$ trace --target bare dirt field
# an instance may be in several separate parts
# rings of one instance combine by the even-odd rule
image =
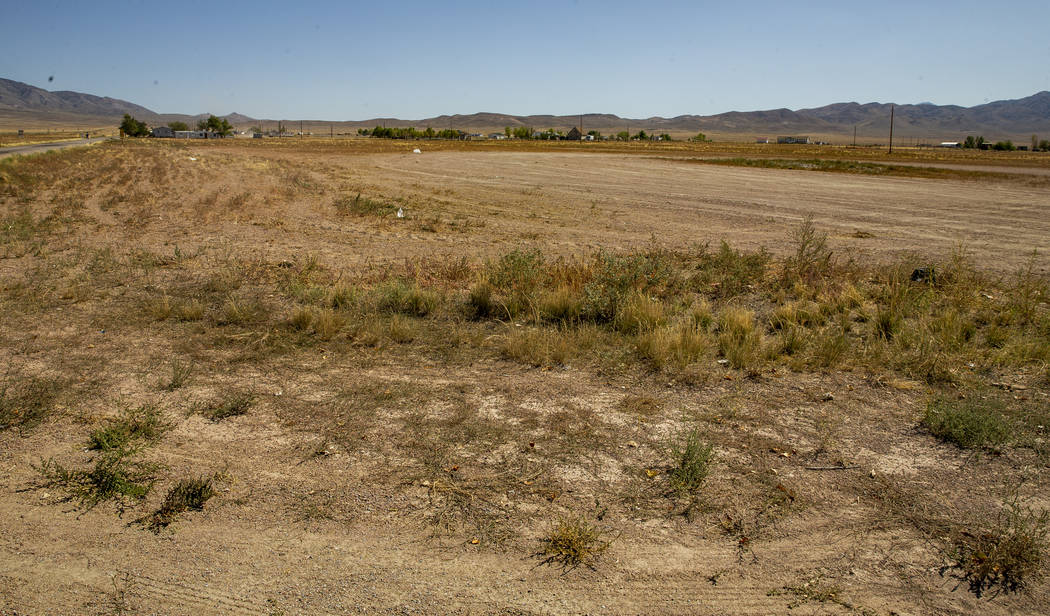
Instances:
[[[665,158],[675,152],[432,146],[425,144],[166,143],[129,141],[3,161],[0,175],[0,614],[444,614],[1032,614],[1050,611],[1046,576],[1050,397],[1050,313],[1047,282],[1050,194],[1038,174],[1017,173],[995,179],[892,177],[706,165]],[[991,167],[1041,167],[1041,160],[1019,157]]]

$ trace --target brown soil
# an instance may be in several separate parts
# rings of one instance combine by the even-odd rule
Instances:
[[[0,366],[65,379],[69,388],[55,417],[28,433],[0,431],[0,614],[143,613],[772,614],[889,614],[1044,613],[1050,609],[1050,586],[1040,580],[1026,592],[976,596],[949,569],[932,540],[894,514],[913,493],[938,514],[965,520],[1018,482],[1044,508],[1048,485],[1026,451],[980,458],[933,440],[916,426],[929,391],[912,381],[845,370],[807,375],[779,369],[754,379],[712,365],[713,378],[694,384],[675,382],[639,366],[592,362],[549,369],[531,368],[459,342],[369,346],[325,343],[272,353],[226,339],[221,327],[144,317],[159,290],[206,283],[233,270],[247,282],[312,258],[354,280],[427,260],[476,262],[518,246],[537,246],[547,254],[586,255],[596,250],[729,241],[735,246],[788,255],[787,234],[807,214],[830,233],[834,250],[858,260],[889,260],[906,253],[943,257],[961,243],[987,270],[1012,272],[1050,239],[1050,196],[1023,182],[986,183],[706,166],[614,153],[447,151],[361,153],[227,144],[104,145],[57,159],[54,177],[27,200],[42,215],[75,191],[84,209],[39,252],[9,253],[0,262],[5,316],[0,330]],[[85,438],[105,417],[149,401],[159,405],[174,428],[145,456],[165,466],[151,495],[119,517],[111,503],[84,512],[54,487],[44,488],[34,466],[50,456],[69,464],[86,463]],[[685,516],[662,484],[668,443],[685,425],[699,425],[715,445],[718,460],[697,512]],[[604,528],[612,546],[592,567],[550,567],[537,555],[553,523],[568,515],[585,515]],[[214,474],[220,494],[157,535],[133,521],[156,510],[173,478]],[[406,218],[346,218],[334,213],[334,199],[359,194],[398,203]],[[256,402],[247,415],[211,423],[192,410],[232,389],[252,392]],[[195,370],[185,388],[162,391],[172,357],[190,358]],[[139,251],[171,256],[177,246],[184,261],[142,269],[130,259]],[[89,289],[77,275],[81,266],[94,268]],[[16,212],[20,198],[8,195],[2,213]],[[453,422],[463,408],[475,414],[466,425]],[[457,488],[468,504],[450,511]],[[1046,400],[1045,386],[1021,394]],[[504,336],[495,324],[480,338]],[[655,400],[640,413],[632,401]],[[108,246],[115,265],[97,256]]]

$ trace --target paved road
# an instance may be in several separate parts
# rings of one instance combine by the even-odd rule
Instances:
[[[95,138],[74,140],[49,143],[42,143],[0,148],[0,159],[15,155],[21,155],[30,154],[65,148],[92,144],[107,139],[107,137],[97,137]]]

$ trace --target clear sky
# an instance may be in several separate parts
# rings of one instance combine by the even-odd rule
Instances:
[[[201,2],[0,0],[4,25],[0,39],[0,76],[51,90],[71,90],[125,99],[162,113],[241,113],[259,118],[357,120],[381,117],[416,119],[451,113],[498,112],[516,114],[612,113],[631,118],[781,108],[796,109],[846,101],[975,105],[1050,90],[1050,0],[980,1],[752,1],[684,2],[592,0],[490,2],[443,1],[299,2]]]

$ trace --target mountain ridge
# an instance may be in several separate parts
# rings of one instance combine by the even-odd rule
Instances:
[[[970,107],[954,105],[839,102],[818,107],[793,110],[785,108],[751,111],[730,111],[706,116],[686,114],[673,117],[625,118],[608,113],[518,115],[487,112],[468,114],[448,114],[416,120],[408,120],[388,117],[346,121],[304,120],[283,120],[292,130],[300,121],[312,131],[324,129],[345,131],[382,125],[391,126],[449,128],[478,132],[526,126],[539,130],[548,128],[567,129],[582,122],[584,129],[611,132],[644,130],[648,132],[705,133],[763,136],[794,133],[826,135],[848,135],[855,129],[862,135],[883,135],[889,130],[890,105],[894,108],[896,134],[904,137],[959,138],[966,134],[982,134],[991,138],[1026,138],[1032,134],[1050,134],[1050,91],[1042,91],[1024,98],[999,100]],[[160,113],[124,100],[71,91],[51,91],[0,77],[0,117],[11,121],[21,119],[28,121],[44,119],[108,122],[118,121],[125,112],[154,126],[178,120],[192,124],[209,114],[195,115]],[[223,115],[238,128],[247,128],[254,124],[275,125],[278,120],[260,119],[238,113]]]

